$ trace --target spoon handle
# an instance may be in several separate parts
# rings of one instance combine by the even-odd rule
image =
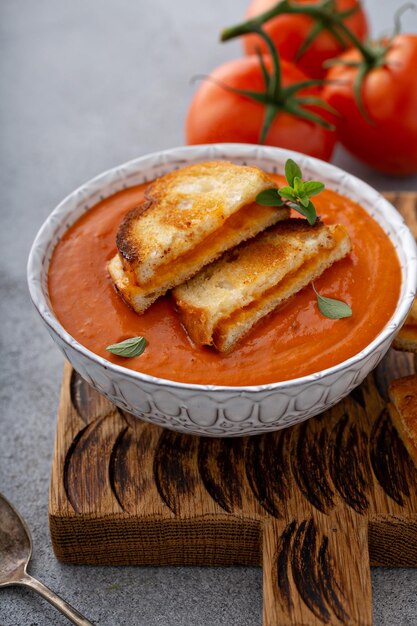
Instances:
[[[19,581],[19,583],[30,587],[36,591],[68,618],[71,622],[77,626],[95,626],[73,607],[45,585],[25,572],[25,574]]]

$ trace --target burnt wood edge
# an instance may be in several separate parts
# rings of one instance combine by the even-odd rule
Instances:
[[[136,518],[124,513],[98,518],[95,514],[63,516],[49,513],[49,527],[54,554],[61,562],[77,564],[112,565],[204,565],[225,566],[238,565],[261,566],[262,520],[245,518],[235,515],[207,515],[199,517],[184,519],[173,518],[169,519],[155,516]]]
[[[417,515],[407,518],[399,518],[394,516],[380,517],[369,520],[368,529],[368,534],[369,554],[371,567],[417,567]]]
[[[373,424],[370,435],[370,459],[374,475],[386,494],[400,506],[404,506],[405,502],[410,496],[410,489],[416,482],[417,470],[392,421],[386,406],[381,412]]]
[[[93,563],[102,564],[168,565],[174,563],[202,565],[230,565],[260,565],[262,560],[261,549],[263,528],[272,521],[270,517],[259,519],[228,514],[198,516],[191,518],[169,519],[153,516],[138,518],[126,513],[114,514],[99,519],[95,514],[81,515],[69,510],[66,514],[49,512],[49,525],[53,549],[57,558],[63,562],[83,564]],[[417,567],[417,516],[403,519],[393,516],[379,516],[368,520],[369,555],[371,567]],[[207,540],[213,543],[213,551],[206,552],[202,547]],[[242,553],[242,560],[221,553],[225,551],[229,554]],[[159,551],[158,540],[163,542],[164,552]],[[189,533],[198,528],[198,537]],[[98,543],[97,538],[101,536],[107,540]],[[365,525],[367,518],[362,518]],[[117,550],[122,550],[118,557]]]

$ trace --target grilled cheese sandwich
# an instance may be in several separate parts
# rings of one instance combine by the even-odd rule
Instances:
[[[279,221],[289,216],[289,209],[258,205],[255,201],[257,195],[263,190],[275,187],[274,181],[258,168],[238,165],[223,161],[198,163],[170,173],[156,180],[146,192],[144,204],[130,212],[120,226],[116,240],[118,252],[108,265],[110,275],[117,289],[128,304],[140,314],[160,296],[197,273],[202,267],[219,257],[222,253]]]
[[[173,295],[184,325],[191,339],[198,345],[212,345],[223,353],[231,350],[256,322],[314,280],[336,261],[348,254],[351,248],[350,238],[342,225],[327,226],[319,222],[312,228],[304,219],[287,219],[262,233],[250,241],[225,254],[221,259],[205,267],[193,278],[173,290]]]
[[[388,406],[389,412],[396,428],[403,442],[414,462],[417,466],[417,374],[409,376],[392,381],[389,386],[389,394],[391,402]]]

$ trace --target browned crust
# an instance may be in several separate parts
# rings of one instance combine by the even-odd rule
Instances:
[[[186,174],[193,170],[199,173],[201,167],[205,170],[214,170],[220,165],[224,166],[226,164],[236,167],[234,164],[228,161],[210,161],[206,162],[196,163],[165,174],[151,182],[144,191],[144,202],[127,213],[118,230],[116,237],[116,244],[122,260],[125,270],[143,261],[140,248],[135,238],[132,238],[132,226],[138,218],[158,204],[161,200],[161,196],[169,195],[172,186],[178,178],[178,176]],[[266,181],[270,182],[272,187],[276,186],[273,180],[264,172],[257,167],[245,166],[246,170],[251,170],[255,171]],[[178,217],[176,213],[172,221],[178,226]]]
[[[391,417],[406,447],[414,461],[417,465],[417,374],[409,376],[392,381],[389,386],[389,395],[392,403],[389,407]]]
[[[199,241],[198,245],[183,253],[175,258],[177,273],[181,278],[180,282],[173,280],[172,271],[173,263],[161,262],[157,273],[147,281],[139,282],[130,265],[123,256],[119,254],[125,272],[131,276],[134,283],[138,284],[144,289],[156,290],[160,288],[161,284],[165,285],[167,290],[187,280],[197,272],[205,265],[214,261],[218,258],[227,250],[237,245],[234,236],[230,242],[229,232],[240,237],[240,243],[255,236],[259,232],[259,228],[264,228],[272,216],[276,225],[283,215],[288,215],[289,210],[285,208],[274,209],[253,203],[243,207],[223,222],[222,226]],[[251,225],[251,229],[243,235],[246,225]],[[211,248],[217,241],[217,247]],[[136,249],[141,251],[136,244]],[[165,252],[171,252],[169,248]]]
[[[211,332],[209,332],[208,317],[205,311],[200,308],[195,307],[177,298],[176,303],[176,309],[186,333],[196,345],[210,345],[212,342]]]
[[[131,302],[126,298],[122,290],[120,289],[119,288],[116,283],[112,280],[112,285],[114,290],[118,295],[131,310],[135,311],[134,307],[133,307]]]
[[[267,265],[271,259],[276,259],[280,254],[280,250],[275,246],[266,242],[265,244],[259,244],[259,239],[268,234],[277,232],[281,235],[289,232],[291,235],[296,234],[306,233],[310,234],[312,230],[318,231],[325,228],[325,224],[318,219],[313,226],[310,226],[306,219],[300,218],[295,218],[287,217],[266,228],[254,237],[247,240],[243,241],[236,246],[222,254],[222,260],[233,260],[239,255],[240,251],[248,247],[248,244],[254,244],[258,242],[256,255],[257,259],[262,258],[262,264]]]
[[[415,298],[411,307],[408,315],[402,327],[395,338],[393,343],[393,347],[398,350],[406,351],[410,352],[417,353],[417,298]]]
[[[259,299],[237,309],[227,317],[215,323],[211,318],[211,313],[204,308],[190,302],[185,298],[181,297],[181,288],[174,291],[174,295],[180,316],[188,334],[195,343],[201,345],[213,345],[221,352],[229,351],[235,347],[225,348],[225,340],[228,336],[228,328],[240,325],[241,316],[258,310],[260,305],[285,284],[300,276],[300,272],[312,267],[315,271],[315,264],[317,259],[321,258],[319,254],[311,259],[305,261],[303,265],[289,274],[278,284],[273,285],[261,294]],[[285,261],[285,255],[282,248],[269,242],[267,233],[274,234],[274,233],[295,235],[310,234],[313,229],[316,233],[328,228],[322,223],[316,223],[312,228],[303,218],[292,218],[282,221],[266,230],[249,242],[249,247],[256,248],[255,253],[251,259],[246,259],[246,263],[251,263],[254,275],[258,274],[258,263],[265,267],[276,263],[281,264]],[[343,226],[339,226],[333,234],[333,242],[331,246],[322,251],[331,255],[348,236]],[[220,267],[224,267],[230,260],[235,260],[239,255],[239,251],[247,249],[248,244],[246,242],[225,253],[220,261]],[[320,270],[320,274],[336,261],[332,260],[324,269]],[[349,254],[350,249],[350,241],[349,248],[343,255]],[[251,278],[250,270],[245,276]],[[214,265],[213,273],[217,272]],[[301,242],[303,237],[299,237]]]
[[[130,210],[124,218],[119,227],[116,237],[116,244],[119,252],[126,261],[131,262],[138,262],[140,259],[140,255],[136,244],[132,244],[130,237],[130,230],[133,223],[143,214],[150,209],[153,200],[147,199],[140,205]]]
[[[331,255],[334,250],[340,246],[340,240],[334,240],[332,247],[324,250],[316,256],[305,261],[301,267],[287,274],[282,281],[266,290],[258,301],[254,301],[243,307],[235,311],[227,318],[219,321],[214,329],[212,342],[215,348],[222,352],[228,352],[234,349],[237,344],[255,327],[268,315],[270,315],[275,308],[268,313],[256,321],[243,335],[239,336],[233,343],[226,347],[228,341],[230,328],[239,324],[245,314],[256,312],[259,306],[263,307],[268,298],[276,293],[277,289],[280,290],[287,285],[295,280],[299,282],[301,276],[307,272],[309,273],[310,283],[317,276],[322,274],[325,270],[343,257],[329,262],[325,262],[325,266],[315,275],[316,270],[315,265],[321,254]],[[285,299],[284,302],[288,301],[296,296],[297,292]],[[349,248],[343,256],[349,254],[351,250],[350,241]]]
[[[412,325],[417,326],[417,298],[415,298],[412,305],[407,318],[406,321],[406,325]]]
[[[396,350],[398,350],[415,353],[417,354],[417,326],[405,324],[394,339],[393,346]]]
[[[199,176],[202,168],[205,170],[215,170],[220,166],[230,165],[234,168],[244,167],[246,171],[251,171],[255,172],[271,185],[271,187],[276,187],[276,183],[268,174],[258,167],[245,165],[241,166],[235,164],[227,160],[217,160],[213,161],[204,161],[190,164],[190,165],[174,170],[157,178],[149,184],[145,191],[145,198],[155,201],[159,199],[160,194],[165,194],[170,187],[172,180],[176,180],[179,174],[183,175],[195,170]]]

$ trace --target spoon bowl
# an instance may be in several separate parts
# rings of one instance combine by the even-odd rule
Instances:
[[[0,495],[0,587],[7,586],[18,583],[25,574],[27,565],[31,557],[32,551],[32,542],[30,534],[25,522],[20,515],[4,497]]]
[[[70,605],[42,583],[31,576],[27,572],[27,568],[32,552],[32,541],[29,529],[21,516],[6,498],[0,494],[0,588],[12,585],[22,585],[30,587],[35,590],[66,616],[75,626],[94,626],[89,621]]]

